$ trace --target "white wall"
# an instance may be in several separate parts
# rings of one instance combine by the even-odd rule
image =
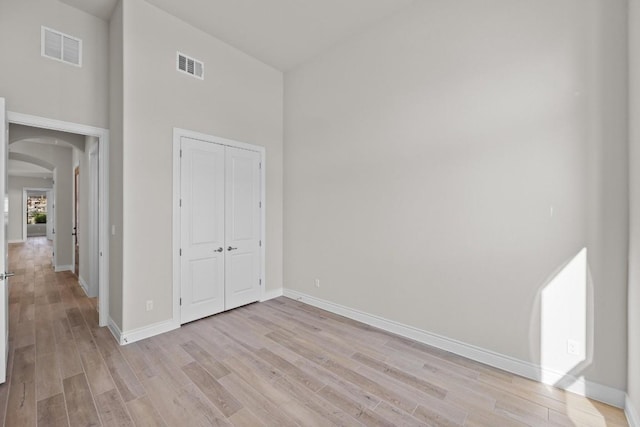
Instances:
[[[123,311],[122,256],[122,201],[123,179],[122,168],[123,160],[122,156],[123,142],[123,117],[124,113],[123,92],[123,3],[119,1],[114,10],[109,25],[110,73],[109,97],[110,113],[109,172],[109,214],[110,228],[115,228],[115,233],[110,233],[109,239],[109,317],[121,331],[123,327]]]
[[[629,147],[630,219],[629,264],[628,305],[628,394],[637,416],[640,415],[640,365],[638,361],[640,357],[640,119],[640,75],[640,0],[629,0],[629,31],[630,38],[629,49],[630,71],[630,143]]]
[[[25,218],[25,214],[23,210],[23,188],[52,188],[52,179],[28,177],[8,176],[8,188],[9,210],[8,216],[7,239],[11,242],[23,241],[23,227]],[[48,206],[50,202],[48,199]]]
[[[266,223],[266,282],[268,290],[281,288],[282,282],[282,73],[273,69],[141,0],[124,1],[124,69],[123,194],[123,220],[116,232],[123,240],[123,332],[172,319],[172,163],[173,127],[179,127],[266,147]],[[205,62],[206,74],[204,82],[176,71],[176,54],[178,50]],[[145,312],[146,300],[154,300],[154,310]]]
[[[56,267],[67,268],[72,265],[72,253],[74,246],[72,236],[73,195],[72,162],[72,149],[58,145],[22,141],[18,141],[11,144],[10,151],[25,154],[42,159],[55,166],[54,175],[55,207],[55,242],[54,247]]]
[[[107,22],[56,0],[2,0],[0,4],[0,57],[0,95],[7,98],[7,110],[103,128],[110,128],[110,89],[110,66],[122,61],[121,55],[110,58],[109,27]],[[42,25],[79,37],[83,42],[83,66],[79,68],[42,57],[40,53],[40,29]],[[121,268],[121,247],[116,244],[110,252],[115,269],[110,271],[111,317],[120,321],[121,301],[116,295],[121,289],[121,280],[117,273]],[[117,213],[119,193],[113,192],[109,195],[115,199]],[[115,179],[121,179],[121,173],[116,168]],[[111,213],[116,220],[119,215]]]
[[[0,94],[7,99],[7,110],[100,127],[108,127],[108,52],[107,23],[56,0],[3,0],[0,4],[0,40],[4,40],[0,47]],[[41,25],[75,36],[83,40],[83,66],[80,68],[42,57],[40,47]]]
[[[567,367],[566,339],[579,332],[570,320],[582,310],[585,360],[577,357],[564,373],[624,390],[626,381],[626,262],[627,226],[626,97],[626,2],[622,0],[461,0],[453,2],[420,2],[285,75],[285,287],[538,365],[544,362],[540,299],[582,249],[587,248],[588,281],[580,283],[587,303],[555,313],[552,322],[565,329],[545,358],[562,357],[562,367]],[[320,278],[321,288],[314,287],[314,278]]]

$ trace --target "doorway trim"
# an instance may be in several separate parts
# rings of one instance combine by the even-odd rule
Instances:
[[[73,186],[72,201],[73,205],[72,212],[72,219],[73,217],[72,226],[73,235],[72,242],[73,242],[71,270],[76,276],[79,282],[84,289],[88,297],[88,288],[85,283],[81,280],[79,266],[79,260],[78,233],[79,204],[80,184],[80,166],[78,162],[77,164],[73,165]],[[78,268],[76,273],[76,264]]]
[[[8,123],[79,134],[89,136],[97,137],[99,142],[98,146],[99,154],[98,158],[99,170],[99,222],[98,226],[99,246],[99,290],[98,294],[99,302],[99,326],[107,326],[109,317],[109,235],[108,231],[109,217],[109,130],[102,128],[19,113],[7,111]]]
[[[261,146],[250,144],[179,128],[173,128],[173,230],[172,234],[173,266],[173,323],[175,328],[181,327],[180,312],[181,275],[180,244],[181,231],[180,202],[180,154],[181,138],[186,137],[207,142],[256,152],[260,153],[261,168],[260,173],[260,188],[261,208],[260,220],[261,224],[260,237],[262,244],[260,250],[261,261],[260,274],[261,278],[260,301],[265,301],[266,277],[266,215],[266,149]]]

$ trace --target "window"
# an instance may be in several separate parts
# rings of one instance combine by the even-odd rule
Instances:
[[[32,194],[28,194],[27,201],[27,224],[35,224],[46,223],[47,201],[46,195],[43,194],[39,195]]]

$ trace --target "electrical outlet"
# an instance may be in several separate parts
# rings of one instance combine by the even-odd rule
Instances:
[[[577,356],[581,355],[580,354],[579,346],[580,348],[579,342],[571,339],[567,340],[567,353],[571,355]]]
[[[316,278],[315,281],[315,285],[318,289],[320,286],[320,279]]]
[[[146,311],[150,311],[153,310],[153,300],[148,300],[146,303]]]

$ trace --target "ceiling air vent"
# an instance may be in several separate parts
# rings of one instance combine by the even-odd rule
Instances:
[[[204,79],[204,65],[202,62],[187,56],[179,52],[177,54],[177,69],[180,71],[200,79]]]
[[[79,39],[52,29],[43,26],[41,29],[41,52],[42,56],[80,67],[82,64],[82,41]]]

